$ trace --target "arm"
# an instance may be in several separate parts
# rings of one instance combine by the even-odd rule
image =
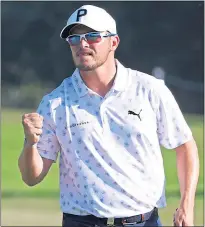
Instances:
[[[156,112],[157,118],[157,129],[159,141],[161,145],[168,149],[175,149],[177,158],[177,168],[180,187],[181,194],[181,198],[180,203],[178,209],[175,213],[174,220],[174,224],[177,226],[193,226],[194,203],[196,187],[198,179],[199,171],[199,166],[198,153],[197,149],[191,130],[186,121],[174,97],[171,92],[166,85],[158,84],[158,87],[153,92],[152,102]]]
[[[29,113],[31,114],[27,114],[23,115],[22,120],[23,127],[26,140],[25,141],[23,150],[19,158],[18,163],[19,168],[22,176],[23,181],[29,186],[33,186],[42,181],[48,172],[53,162],[53,160],[47,159],[41,157],[37,148],[37,144],[39,140],[42,133],[43,121],[43,117],[41,116],[37,113]]]
[[[30,145],[27,143],[25,143],[24,146],[23,150],[20,156],[18,161],[18,165],[20,170],[23,181],[29,186],[33,186],[41,182],[47,174],[53,162],[53,160],[51,160],[43,158],[40,156],[36,146],[34,145]]]
[[[199,170],[199,163],[198,152],[197,147],[194,140],[192,140],[176,148],[177,162],[178,178],[179,178],[181,197],[181,204],[187,203],[187,205],[194,206],[194,201],[197,183],[198,182]]]
[[[176,213],[175,224],[178,226],[193,226],[194,203],[197,184],[198,180],[199,172],[199,163],[198,152],[196,144],[194,140],[193,139],[174,149],[176,150],[177,164],[178,177],[180,186],[181,198],[180,202],[179,207]]]

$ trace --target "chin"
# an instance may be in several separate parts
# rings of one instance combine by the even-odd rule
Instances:
[[[76,66],[79,70],[84,71],[92,71],[96,69],[98,67],[95,67],[91,65],[79,65],[77,66]]]
[[[98,64],[94,63],[95,64],[90,63],[86,62],[88,63],[85,62],[83,63],[75,64],[76,68],[77,68],[82,71],[90,71],[95,70],[98,66]]]

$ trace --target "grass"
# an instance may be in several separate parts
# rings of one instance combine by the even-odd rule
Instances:
[[[50,198],[46,199],[35,198],[23,198],[25,199],[19,198],[6,199],[2,198],[2,214],[1,218],[2,222],[1,221],[2,226],[61,226],[61,221],[62,215],[60,211],[58,199],[54,199]],[[178,203],[178,198],[174,197],[175,198],[167,198],[167,208],[161,209],[159,213],[163,226],[172,226],[172,222],[173,214],[175,210]],[[195,226],[203,226],[203,200],[197,197],[196,199],[195,212]],[[12,213],[12,218],[10,217]]]
[[[58,218],[59,212],[58,199],[59,193],[58,184],[58,164],[54,164],[51,169],[50,172],[43,182],[35,187],[29,188],[22,182],[17,163],[23,144],[23,129],[21,125],[21,117],[23,113],[28,111],[3,109],[2,114],[2,168],[2,179],[1,183],[2,187],[2,201],[3,217],[2,215],[3,225],[7,225],[12,222],[8,215],[9,210],[16,212],[16,218],[20,218],[19,213],[23,212],[32,213],[36,222],[40,220],[41,212],[36,212],[35,204],[38,200],[38,204],[36,207],[45,208],[50,207],[49,203],[53,203],[53,208],[47,214],[53,225],[56,219],[56,223],[60,223]],[[179,187],[177,177],[175,151],[163,149],[162,151],[164,159],[165,171],[167,179],[166,192],[168,200],[168,207],[161,212],[164,219],[163,222],[169,224],[172,217],[172,213],[176,207],[179,197]],[[197,215],[196,216],[196,225],[202,225],[203,221],[203,217],[202,213],[203,207],[203,172],[204,174],[203,165],[204,156],[203,158],[203,117],[196,115],[186,115],[186,119],[192,130],[199,150],[200,164],[200,175],[197,189],[196,206]],[[14,205],[19,199],[23,207],[19,207]],[[31,225],[36,225],[29,218]],[[49,222],[46,217],[45,224]],[[17,226],[22,220],[16,222]],[[29,225],[25,219],[26,225]],[[53,216],[56,214],[57,218]],[[42,226],[44,221],[42,220]]]
[[[50,191],[52,196],[52,192],[58,193],[58,165],[57,163],[52,166],[50,173],[42,183],[42,184],[35,186],[37,187],[29,188],[23,183],[21,179],[20,173],[18,169],[18,158],[20,154],[23,145],[24,139],[23,129],[21,125],[21,117],[22,111],[11,111],[5,110],[7,111],[2,111],[2,168],[2,195],[4,198],[4,194],[7,198],[9,196],[24,195],[24,193],[28,192],[28,194],[35,195],[41,194],[44,190],[45,192]]]

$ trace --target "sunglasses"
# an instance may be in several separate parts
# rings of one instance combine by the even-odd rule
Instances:
[[[77,34],[71,35],[66,38],[66,41],[70,44],[68,45],[74,46],[79,45],[81,41],[81,40],[83,37],[88,44],[92,44],[101,42],[103,38],[108,37],[114,36],[117,34],[111,34],[113,33],[104,34],[107,32],[88,32],[90,33],[82,34]]]

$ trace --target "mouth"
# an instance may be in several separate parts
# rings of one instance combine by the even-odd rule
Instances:
[[[93,56],[91,54],[79,54],[79,57],[86,57]]]
[[[77,56],[84,57],[88,56],[92,56],[94,55],[90,52],[81,52],[77,53]]]

